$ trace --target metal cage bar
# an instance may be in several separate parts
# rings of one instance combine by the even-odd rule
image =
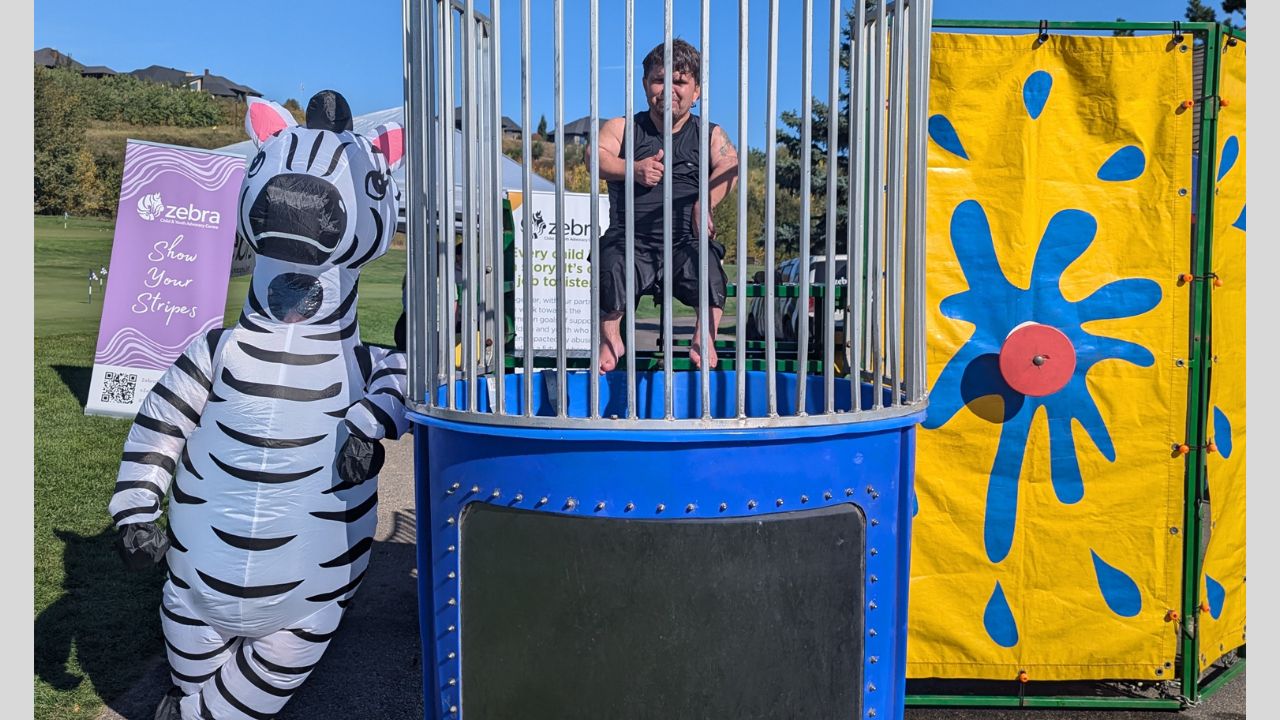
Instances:
[[[613,428],[788,426],[835,424],[889,418],[916,411],[924,401],[923,310],[923,114],[927,109],[929,0],[873,9],[855,7],[848,68],[849,107],[839,108],[841,7],[832,0],[829,42],[814,45],[811,0],[804,0],[800,163],[824,163],[826,197],[812,197],[812,173],[802,173],[798,257],[779,265],[777,204],[779,1],[769,1],[765,154],[764,287],[749,283],[747,78],[752,54],[748,41],[749,0],[739,0],[738,166],[736,176],[717,179],[738,189],[737,273],[732,280],[738,309],[732,341],[733,401],[713,403],[713,370],[705,356],[716,348],[717,313],[710,296],[712,199],[711,144],[719,141],[710,123],[710,0],[700,2],[702,121],[696,132],[699,212],[693,218],[698,261],[697,332],[692,340],[675,343],[672,274],[676,225],[671,186],[664,182],[662,196],[661,346],[652,354],[636,347],[635,199],[634,0],[627,0],[625,24],[626,82],[624,138],[625,306],[625,410],[610,411]],[[605,381],[595,373],[601,356],[600,268],[591,267],[590,357],[570,357],[565,262],[555,264],[554,361],[539,358],[534,336],[533,226],[525,221],[513,247],[504,241],[501,22],[500,7],[488,18],[477,12],[474,0],[406,0],[405,12],[407,171],[411,402],[413,409],[446,419],[502,425],[581,428],[602,421]],[[591,258],[600,254],[600,42],[610,30],[600,27],[599,0],[590,0],[589,73],[565,76],[564,0],[554,0],[554,12],[555,211],[562,216],[566,198],[564,103],[568,83],[584,82],[589,92]],[[527,128],[532,121],[532,1],[520,5],[520,117]],[[521,257],[522,342],[508,344],[511,282],[505,252]],[[674,171],[672,87],[667,84],[661,116],[664,178]],[[826,63],[828,108],[823,136],[812,105],[814,62]],[[527,219],[532,191],[532,139],[527,131],[521,141],[521,186]],[[673,0],[664,0],[662,72],[672,75]],[[637,385],[641,373],[664,386],[649,415],[644,413]],[[747,339],[749,299],[764,317],[763,344]],[[687,343],[703,352],[694,377],[674,351]],[[579,372],[590,372],[582,398],[570,398],[569,380]],[[567,256],[563,222],[551,229],[558,258]],[[793,322],[796,343],[781,342],[778,321]],[[847,281],[837,278],[840,242],[844,241]],[[676,416],[686,401],[702,400],[692,417]],[[812,234],[815,210],[827,218],[822,235]],[[618,408],[623,384],[610,384],[610,404]],[[823,272],[810,276],[816,252],[826,256]],[[763,385],[748,382],[749,371],[764,371]],[[820,157],[811,152],[814,140],[828,143]],[[848,112],[847,133],[840,125],[842,109]],[[782,313],[779,305],[794,303],[795,313]],[[513,386],[507,372],[526,376]],[[778,411],[785,387],[787,412]]]

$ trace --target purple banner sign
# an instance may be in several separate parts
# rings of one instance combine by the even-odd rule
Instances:
[[[236,229],[237,195],[246,167],[241,155],[128,140],[126,148],[117,221],[86,413],[133,417],[149,389],[194,338],[222,324]]]

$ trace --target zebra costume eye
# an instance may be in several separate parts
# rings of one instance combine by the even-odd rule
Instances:
[[[367,195],[373,199],[378,200],[382,200],[385,196],[389,181],[390,175],[377,170],[372,170],[366,176],[366,185],[365,190]]]
[[[261,169],[264,163],[266,155],[265,151],[260,150],[252,161],[248,169],[247,174],[248,177],[254,177]]]

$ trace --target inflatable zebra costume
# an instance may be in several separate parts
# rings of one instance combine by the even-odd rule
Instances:
[[[170,574],[163,590],[161,617],[174,686],[157,711],[157,718],[266,718],[278,713],[322,656],[366,570],[377,519],[377,472],[382,463],[381,438],[398,438],[407,428],[404,409],[405,355],[362,345],[355,315],[359,269],[384,253],[395,228],[399,194],[390,174],[404,155],[400,126],[383,126],[372,139],[353,134],[350,110],[341,95],[325,90],[311,99],[304,128],[277,104],[249,99],[245,127],[260,150],[248,166],[240,197],[238,228],[258,255],[243,313],[234,326],[194,340],[147,396],[128,436],[110,510],[119,531],[121,552],[132,566],[167,559]],[[157,530],[162,498],[170,496],[168,532]]]

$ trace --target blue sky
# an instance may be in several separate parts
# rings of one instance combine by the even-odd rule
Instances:
[[[391,0],[362,3],[315,0],[306,4],[234,0],[216,3],[115,1],[107,13],[101,0],[40,0],[35,7],[34,49],[49,46],[70,54],[84,64],[108,66],[120,72],[158,64],[199,73],[205,69],[253,87],[279,103],[292,96],[304,103],[315,92],[329,87],[344,94],[357,115],[403,103],[402,3]],[[1109,21],[1121,16],[1131,21],[1182,20],[1186,0],[935,0],[934,18]],[[711,115],[737,142],[737,0],[716,0],[711,3]],[[565,0],[565,122],[588,114],[588,0]],[[622,22],[624,3],[620,0],[599,0],[601,37],[600,112],[606,118],[624,111]],[[554,124],[552,37],[554,30],[551,0],[532,0],[533,124],[543,115]],[[801,1],[780,0],[778,110],[798,109],[801,105]],[[761,147],[765,136],[765,60],[768,2],[752,0],[749,21],[752,56],[747,135],[752,146]],[[519,57],[519,0],[502,0],[503,113],[520,122]],[[662,40],[663,4],[655,0],[636,0],[635,76],[644,53]],[[674,33],[698,45],[700,2],[675,2]],[[815,58],[824,58],[829,24],[829,2],[815,1],[812,24]],[[825,60],[814,63],[814,94],[826,98]],[[476,1],[477,11],[487,12],[491,0]],[[1208,3],[1220,12],[1218,1]]]

